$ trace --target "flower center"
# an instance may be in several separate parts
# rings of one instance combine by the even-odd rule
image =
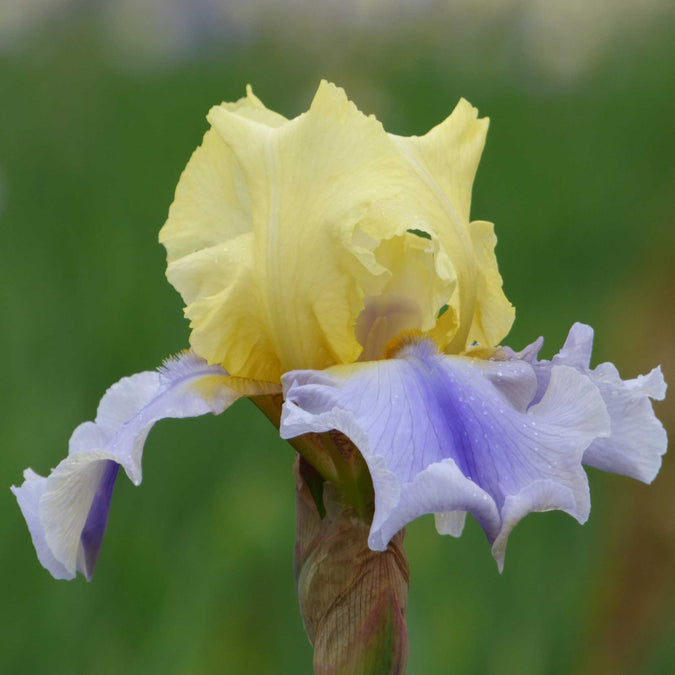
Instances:
[[[390,293],[377,297],[370,297],[365,299],[365,306],[357,319],[355,327],[355,336],[363,348],[359,361],[371,361],[388,357],[389,347],[390,342],[405,334],[415,333],[421,335],[422,312],[417,302],[411,298],[397,293]]]

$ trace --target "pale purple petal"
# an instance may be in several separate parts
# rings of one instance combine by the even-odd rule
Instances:
[[[460,512],[471,512],[486,532],[500,567],[509,531],[529,511],[562,509],[582,522],[587,518],[590,506],[586,477],[581,466],[581,456],[593,439],[608,433],[609,419],[596,387],[585,377],[565,366],[554,367],[546,393],[537,405],[529,405],[537,392],[537,379],[532,365],[521,361],[493,361],[437,354],[432,343],[424,341],[403,347],[394,359],[329,368],[324,371],[292,371],[281,378],[286,398],[282,415],[281,434],[285,439],[305,433],[337,429],[349,437],[361,451],[371,471],[375,493],[375,512],[369,539],[370,548],[383,551],[391,537],[408,522],[425,513],[438,513],[439,530],[459,534],[463,517]]]
[[[47,479],[37,474],[30,469],[25,469],[24,474],[24,482],[19,488],[12,486],[11,490],[15,494],[20,508],[25,518],[40,563],[57,579],[73,579],[76,573],[69,570],[59,561],[55,558],[46,542],[44,530],[39,515],[39,503],[46,486]]]
[[[57,578],[73,578],[78,570],[91,579],[106,527],[114,483],[120,466],[137,486],[142,478],[141,463],[143,445],[154,423],[161,419],[198,416],[210,412],[217,415],[242,395],[272,392],[270,387],[238,380],[234,389],[233,381],[222,368],[208,364],[190,352],[186,352],[168,361],[158,371],[141,373],[124,378],[110,388],[100,402],[95,421],[82,423],[71,436],[68,455],[45,479],[28,469],[22,487],[12,487],[28,525],[40,562]]]
[[[550,361],[537,359],[543,341],[541,338],[521,352],[517,354],[506,348],[499,350],[502,357],[512,359],[524,359],[533,365],[538,378],[538,390],[535,403],[547,388],[552,368],[557,365],[569,366],[588,376],[600,391],[611,419],[611,433],[609,437],[596,439],[589,447],[583,457],[583,463],[606,471],[624,475],[649,483],[656,477],[661,465],[661,458],[667,448],[667,435],[663,426],[654,414],[650,399],[661,400],[665,397],[666,385],[659,366],[649,373],[630,380],[622,380],[615,366],[610,363],[602,363],[594,369],[590,368],[593,339],[592,327],[576,322],[572,327],[563,347]]]

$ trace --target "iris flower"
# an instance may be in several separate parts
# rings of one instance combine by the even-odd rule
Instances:
[[[420,138],[388,134],[374,117],[362,114],[338,87],[322,82],[308,111],[290,120],[266,108],[249,89],[242,100],[213,107],[207,116],[211,126],[181,177],[160,240],[168,250],[168,279],[183,296],[191,324],[190,350],[166,361],[160,369],[124,378],[110,388],[101,401],[95,420],[80,425],[71,436],[68,454],[46,478],[27,469],[23,486],[13,488],[42,564],[55,578],[92,577],[104,534],[113,490],[120,466],[135,485],[140,484],[143,445],[153,424],[161,418],[219,414],[241,396],[283,403],[278,420],[281,437],[292,440],[310,433],[340,432],[360,451],[372,481],[374,506],[368,544],[375,551],[385,550],[392,536],[417,516],[434,512],[438,532],[458,536],[469,512],[484,530],[500,569],[510,531],[529,512],[560,509],[583,523],[589,515],[590,501],[585,465],[651,482],[658,472],[667,441],[665,431],[653,413],[650,399],[663,399],[666,387],[660,370],[624,381],[611,363],[590,367],[593,330],[575,323],[562,349],[550,361],[538,359],[541,338],[518,353],[500,344],[513,323],[514,310],[503,293],[494,251],[496,240],[491,223],[469,220],[471,191],[489,123],[462,99],[447,119]]]

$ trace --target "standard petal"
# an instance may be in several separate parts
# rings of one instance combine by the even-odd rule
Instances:
[[[278,392],[278,386],[245,381],[230,377],[220,366],[210,366],[190,352],[186,352],[176,358],[168,360],[158,371],[141,373],[124,378],[110,388],[100,402],[95,421],[82,423],[71,435],[68,456],[45,478],[27,469],[22,487],[12,487],[28,525],[40,562],[57,578],[73,578],[77,570],[91,579],[105,529],[114,484],[120,465],[135,485],[141,484],[141,463],[143,445],[152,426],[160,419],[191,417],[208,413],[219,414],[240,396]]]
[[[219,363],[236,376],[278,382],[283,372],[300,368],[322,369],[331,365],[381,357],[386,342],[404,330],[417,330],[433,336],[442,347],[460,352],[471,339],[497,341],[509,326],[514,314],[502,291],[493,251],[495,239],[490,226],[468,223],[471,185],[488,125],[467,102],[462,101],[447,121],[422,138],[407,139],[387,134],[375,118],[363,115],[338,87],[322,82],[308,111],[290,121],[273,116],[251,92],[235,104],[216,105],[208,115],[212,126],[182,175],[168,219],[159,237],[168,250],[168,278],[183,296],[192,330],[191,347],[211,363]]]
[[[503,291],[501,274],[499,274],[495,252],[497,240],[492,223],[481,221],[470,222],[469,229],[476,256],[478,270],[475,311],[467,341],[487,346],[497,345],[509,333],[515,317],[515,309],[508,301]]]
[[[338,429],[355,443],[368,463],[375,491],[375,512],[369,540],[371,548],[383,551],[392,535],[408,522],[425,513],[438,513],[439,530],[459,534],[462,516],[454,512],[471,512],[486,532],[500,567],[509,531],[529,511],[562,509],[582,522],[587,518],[590,505],[586,478],[580,463],[583,453],[593,440],[608,433],[609,418],[595,385],[571,368],[554,367],[546,394],[536,406],[529,405],[538,387],[533,367],[521,361],[487,361],[467,357],[439,355],[431,342],[423,341],[403,346],[392,360],[333,367],[322,372],[298,371],[285,374],[282,381],[286,398],[282,415],[281,434],[285,439],[305,433]]]
[[[489,346],[496,345],[508,332],[514,319],[514,310],[504,295],[494,252],[496,238],[491,224],[482,222],[470,223],[470,207],[473,182],[483,149],[489,123],[487,118],[479,118],[477,110],[462,98],[447,119],[421,137],[404,137],[392,136],[403,156],[429,190],[424,202],[431,208],[439,209],[427,225],[428,231],[436,234],[455,265],[459,282],[457,290],[448,303],[455,316],[448,314],[441,318],[433,334],[435,341],[450,353],[457,353],[474,340]]]
[[[490,120],[486,118],[479,119],[477,110],[466,99],[461,99],[448,117],[422,137],[395,137],[418,170],[428,172],[428,180],[433,181],[443,193],[457,218],[467,223],[469,219],[472,189],[475,176],[485,143]],[[452,162],[448,155],[449,150],[452,154]]]
[[[538,392],[535,401],[542,396],[548,385],[552,370],[557,364],[571,367],[584,374],[597,386],[607,408],[611,421],[611,434],[605,438],[599,438],[592,443],[584,454],[583,463],[609,472],[628,476],[647,483],[653,481],[661,467],[662,455],[667,451],[667,434],[662,424],[655,416],[650,399],[661,400],[665,397],[666,385],[659,366],[648,374],[629,380],[622,380],[616,367],[610,363],[603,363],[591,370],[590,365],[593,342],[593,330],[589,325],[574,323],[562,348],[550,361],[537,359],[542,343],[541,339],[518,354],[506,350],[502,353],[508,358],[525,359],[534,366],[538,380]]]

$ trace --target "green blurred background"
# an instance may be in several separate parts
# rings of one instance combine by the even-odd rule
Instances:
[[[310,673],[311,651],[300,622],[293,590],[294,500],[291,450],[247,400],[221,416],[162,422],[146,443],[143,486],[136,490],[124,477],[117,483],[108,531],[93,583],[55,581],[40,567],[10,488],[28,465],[43,475],[64,456],[72,428],[94,415],[99,398],[111,383],[128,374],[153,367],[188,344],[180,298],[164,279],[164,251],[156,242],[180,173],[207,127],[204,115],[213,103],[237,99],[248,82],[268,106],[290,116],[305,110],[321,77],[340,83],[363,111],[376,114],[390,132],[419,135],[443,119],[463,95],[493,120],[474,192],[473,218],[496,221],[500,267],[518,318],[507,343],[518,349],[543,333],[549,357],[577,319],[596,328],[595,360],[614,360],[627,378],[660,364],[673,382],[675,157],[675,25],[669,2],[604,0],[595,3],[489,0],[482,2],[304,2],[130,1],[4,0],[0,12],[0,279],[3,368],[0,481],[2,599],[0,603],[0,673]],[[499,576],[480,528],[472,521],[460,541],[436,536],[430,516],[408,526],[407,545],[412,574],[409,615],[410,674],[675,673],[675,473],[669,456],[652,487],[590,470],[594,510],[584,528],[560,512],[529,516],[511,536],[504,575]],[[671,429],[675,418],[672,398],[655,408]]]

